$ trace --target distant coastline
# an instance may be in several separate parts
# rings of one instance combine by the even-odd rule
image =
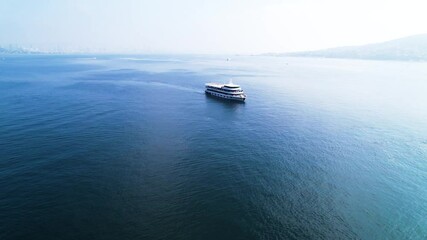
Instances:
[[[321,50],[283,53],[272,53],[262,54],[265,56],[276,56],[280,57],[284,56],[301,57],[339,58],[350,59],[384,60],[413,61],[427,61],[427,34],[422,34],[393,40],[385,42],[358,46],[354,46],[340,47]]]
[[[3,47],[0,47],[0,54],[48,54],[34,49],[29,49],[18,47],[11,47],[7,48]]]
[[[264,56],[287,57],[303,57],[326,58],[353,59],[378,60],[412,61],[427,61],[427,34],[421,34],[379,43],[370,44],[358,46],[349,46],[332,48],[312,51],[308,51],[277,53],[274,52],[250,56]],[[65,51],[42,51],[36,48],[14,47],[4,47],[0,46],[0,55],[47,55],[51,54],[55,55],[80,54],[121,54],[117,53],[82,51],[73,51],[69,52]],[[130,55],[136,54],[138,55],[143,53],[129,53],[122,53]],[[237,56],[242,54],[236,54]]]

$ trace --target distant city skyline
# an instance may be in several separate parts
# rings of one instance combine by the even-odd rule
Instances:
[[[272,52],[286,52],[312,50],[341,46],[358,45],[379,42],[417,34],[427,33],[427,16],[425,12],[427,4],[420,0],[386,0],[370,1],[366,0],[354,1],[327,0],[323,1],[305,0],[300,1],[292,0],[222,0],[214,1],[192,0],[175,1],[161,0],[157,1],[135,0],[110,1],[92,0],[42,0],[36,1],[14,0],[1,0],[0,5],[0,46],[25,47],[44,51],[83,52],[164,53],[203,53],[234,54],[254,54]]]

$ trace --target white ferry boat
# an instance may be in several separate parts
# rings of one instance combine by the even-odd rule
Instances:
[[[239,85],[234,84],[230,81],[231,82],[227,84],[213,83],[208,83],[204,86],[206,86],[205,93],[213,96],[230,100],[243,101],[245,101],[246,97],[246,96],[243,91],[240,87]]]

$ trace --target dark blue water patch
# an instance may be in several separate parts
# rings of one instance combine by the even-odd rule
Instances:
[[[36,65],[63,66],[65,70],[58,69],[54,72],[41,68],[37,79],[16,76],[16,80],[0,81],[0,239],[11,239],[362,239],[379,238],[400,239],[405,238],[422,239],[426,236],[424,211],[427,207],[425,130],[422,126],[382,118],[385,109],[372,107],[377,117],[368,116],[364,109],[334,97],[332,90],[315,103],[310,98],[312,81],[294,78],[276,78],[282,65],[273,68],[274,61],[268,62],[264,77],[258,80],[256,70],[237,80],[251,96],[244,105],[208,97],[203,93],[204,83],[233,73],[222,74],[192,67],[202,57],[183,57],[178,70],[175,64],[157,62],[155,67],[164,67],[160,72],[150,68],[150,64],[124,66],[122,57],[96,55],[96,65],[89,58],[86,69],[79,56],[35,57]],[[319,64],[307,65],[304,76],[311,72],[322,81],[316,73]],[[340,75],[350,77],[355,71],[343,72],[331,67]],[[219,59],[205,58],[215,68]],[[15,63],[25,65],[32,61],[30,57]],[[252,66],[259,68],[265,62],[261,61]],[[372,74],[372,81],[381,75]]]
[[[35,74],[40,73],[46,75],[79,71],[91,70],[99,68],[95,65],[81,64],[73,62],[75,59],[75,57],[58,56],[54,57],[50,56],[39,56],[10,56],[5,58],[0,66],[0,76],[5,77],[12,75],[15,76],[31,76],[31,74]]]
[[[101,71],[92,73],[82,77],[78,77],[77,79],[86,80],[115,80],[119,81],[130,80],[153,81],[154,80],[166,82],[170,83],[171,80],[178,81],[183,79],[188,80],[198,76],[196,73],[187,71],[177,71],[161,72],[157,72],[140,71],[133,69],[115,69],[108,71]]]
[[[33,84],[29,81],[1,81],[0,84],[0,92],[1,90],[4,94],[7,91],[15,89],[21,89],[25,87],[31,87],[29,86]]]

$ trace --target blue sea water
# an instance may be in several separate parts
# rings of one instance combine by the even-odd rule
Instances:
[[[81,55],[59,56],[20,56],[6,55],[0,57],[0,239],[334,239],[427,239],[427,63],[321,59],[235,56],[228,63],[225,56],[175,56],[169,55],[145,56],[85,56]],[[242,86],[248,96],[246,104],[227,102],[206,96],[203,91],[205,82],[227,82],[229,77]]]

